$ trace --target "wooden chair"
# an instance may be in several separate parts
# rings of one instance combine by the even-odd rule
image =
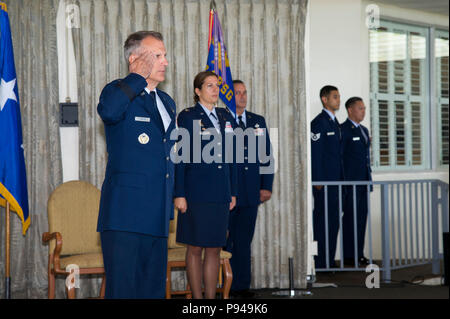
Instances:
[[[171,272],[173,268],[186,268],[185,258],[186,256],[186,246],[176,243],[177,212],[175,209],[174,215],[174,219],[170,221],[168,244],[168,262],[166,284],[166,298],[170,300],[173,295],[185,295],[187,299],[192,299],[192,293],[188,284],[185,290],[172,290],[171,283]],[[225,251],[221,251],[220,256],[219,286],[216,292],[222,293],[223,299],[229,299],[229,293],[231,288],[232,278],[232,271],[230,263],[231,253]]]
[[[96,230],[100,198],[100,191],[92,184],[82,181],[71,181],[59,185],[49,197],[47,210],[48,214],[49,232],[44,233],[42,238],[44,242],[49,242],[48,273],[48,299],[55,299],[55,275],[61,275],[68,276],[72,273],[65,268],[71,264],[79,266],[79,275],[90,274],[103,274],[103,279],[99,297],[104,298],[105,288],[105,281],[102,252],[99,234]],[[66,292],[69,299],[75,298],[75,283],[72,277],[72,285],[66,285]]]

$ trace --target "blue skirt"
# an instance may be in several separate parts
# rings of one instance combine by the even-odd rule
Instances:
[[[227,234],[229,215],[229,204],[213,203],[188,203],[188,207],[185,213],[178,213],[177,230],[176,241],[182,243],[194,246],[205,247],[225,247]]]

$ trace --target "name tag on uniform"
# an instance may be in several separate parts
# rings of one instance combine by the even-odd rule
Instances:
[[[327,132],[327,136],[335,135],[335,134],[334,130],[333,132]]]
[[[150,122],[150,118],[148,117],[135,117],[135,121],[144,122]]]
[[[353,137],[353,141],[359,141],[360,139],[360,137]]]

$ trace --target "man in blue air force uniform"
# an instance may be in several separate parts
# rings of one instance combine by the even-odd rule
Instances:
[[[256,161],[250,160],[253,157],[248,153],[253,150],[249,145],[247,135],[244,140],[243,149],[236,148],[236,152],[242,152],[244,157],[243,163],[237,163],[238,175],[238,189],[237,204],[230,214],[229,231],[229,235],[226,249],[232,253],[231,264],[233,272],[233,279],[231,291],[231,296],[239,298],[251,298],[254,294],[249,291],[251,280],[251,244],[254,234],[259,204],[263,203],[271,198],[273,181],[274,177],[273,171],[269,174],[261,174],[260,170],[261,166],[273,165],[273,161],[263,164],[258,157],[258,140],[262,138],[266,143],[266,153],[270,153],[270,141],[264,117],[247,111],[245,109],[247,105],[247,90],[245,84],[240,80],[233,80],[236,100],[236,124],[244,131],[249,128],[254,131],[256,144],[255,155]]]
[[[327,85],[321,89],[320,96],[323,107],[322,112],[314,118],[311,124],[311,149],[312,181],[343,181],[343,169],[341,153],[341,129],[334,113],[339,110],[340,102],[340,96],[337,87]],[[314,203],[313,218],[314,239],[318,244],[318,254],[315,258],[315,268],[323,268],[327,267],[326,258],[328,252],[329,267],[335,267],[334,259],[336,250],[337,240],[337,236],[339,229],[339,195],[338,186],[327,186],[327,207],[328,215],[325,211],[325,186],[316,184],[313,188]],[[326,225],[328,225],[328,234],[326,234]]]
[[[101,240],[106,276],[106,298],[163,298],[165,294],[165,286],[167,262],[167,241],[169,221],[173,214],[174,165],[170,159],[170,152],[174,142],[168,137],[175,126],[176,106],[171,97],[155,87],[165,79],[165,69],[168,63],[161,33],[150,31],[140,31],[130,35],[124,45],[125,57],[129,65],[129,75],[123,79],[116,80],[106,85],[101,94],[98,108],[98,112],[104,123],[108,156],[108,161],[102,189],[97,231],[101,232]]]
[[[361,124],[365,116],[365,110],[366,108],[362,99],[358,97],[353,97],[348,99],[345,105],[348,115],[348,119],[341,125],[344,172],[345,181],[371,181],[370,152],[370,139],[368,129]],[[356,239],[354,235],[354,217],[353,186],[348,187],[345,198],[343,209],[344,209],[343,226],[344,254],[344,262],[346,265],[355,266],[355,240],[357,243],[356,266],[363,267],[367,266],[369,263],[368,259],[364,257],[364,243],[366,226],[368,209],[368,189],[366,185],[356,186]]]

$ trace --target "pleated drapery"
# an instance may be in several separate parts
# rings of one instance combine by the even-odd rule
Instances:
[[[307,254],[307,134],[304,59],[304,40],[307,0],[216,0],[217,9],[224,33],[233,78],[242,80],[246,83],[249,95],[248,110],[263,115],[272,131],[272,142],[277,150],[277,171],[275,178],[272,199],[260,207],[252,250],[252,288],[274,287],[287,288],[289,284],[288,267],[288,257],[294,257],[295,287],[306,288]],[[192,105],[193,90],[192,85],[194,76],[206,67],[210,0],[131,0],[127,1],[111,0],[76,0],[68,2],[78,5],[80,14],[80,29],[73,29],[78,74],[80,137],[80,179],[89,181],[100,188],[103,181],[107,158],[103,125],[95,110],[101,90],[109,81],[126,76],[127,70],[123,54],[123,43],[130,33],[140,30],[155,30],[163,33],[169,64],[165,81],[158,86],[173,97],[177,105],[177,111]],[[181,276],[175,276],[174,286],[185,284]]]
[[[12,212],[11,217],[11,298],[47,298],[47,272],[48,246],[42,244],[42,233],[48,231],[47,210],[47,201],[50,194],[62,181],[62,170],[58,116],[58,61],[56,41],[56,12],[59,0],[6,0],[11,27],[23,130],[23,144],[25,156],[31,224],[25,236],[22,235],[22,227],[20,219]],[[5,209],[0,208],[0,224],[1,228],[0,241],[0,291],[3,298],[5,266],[4,250],[5,244]]]

